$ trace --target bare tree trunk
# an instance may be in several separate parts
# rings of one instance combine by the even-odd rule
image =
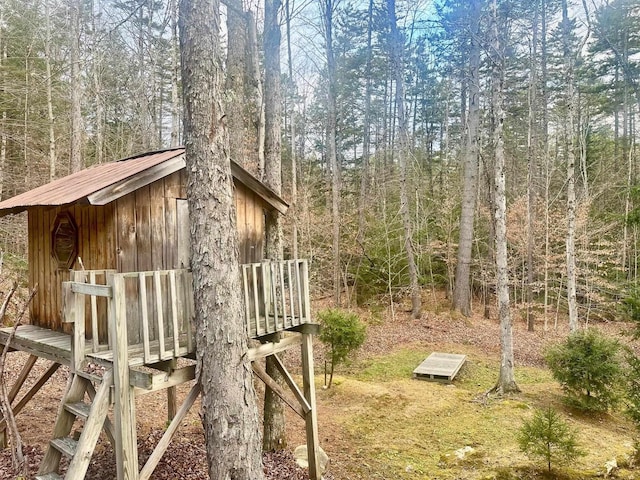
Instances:
[[[548,87],[547,83],[548,77],[547,54],[547,0],[541,0],[541,54],[542,120],[542,150],[544,169],[544,179],[545,233],[544,275],[544,329],[546,332],[548,325],[549,285],[550,232],[550,221],[549,212],[550,200],[549,149],[548,94]]]
[[[566,85],[567,126],[568,138],[566,142],[567,154],[567,228],[566,245],[567,295],[569,314],[569,328],[572,332],[578,329],[578,316],[576,296],[575,232],[576,226],[575,214],[576,210],[575,177],[575,132],[574,73],[574,64],[570,49],[571,28],[568,13],[567,0],[562,0],[562,27],[563,49],[563,66]]]
[[[298,170],[296,144],[296,117],[294,105],[292,102],[289,118],[290,134],[290,145],[291,173],[291,203],[289,213],[292,223],[292,255],[295,260],[299,257],[298,248],[298,212],[297,208],[298,200]],[[293,78],[293,65],[291,43],[291,9],[290,0],[286,0],[286,24],[287,46],[287,53],[288,71],[292,97],[295,90],[295,86]]]
[[[471,271],[472,251],[474,235],[474,224],[478,186],[479,155],[478,146],[478,134],[480,118],[479,101],[479,76],[481,47],[479,42],[481,5],[479,0],[473,0],[474,31],[471,32],[469,59],[469,76],[468,83],[469,109],[467,129],[464,152],[464,180],[460,220],[460,233],[454,286],[452,302],[452,307],[466,316],[471,316]]]
[[[71,5],[71,81],[70,85],[71,91],[71,139],[70,162],[70,169],[72,173],[80,171],[84,167],[82,156],[83,131],[82,120],[82,82],[80,76],[80,55],[82,4],[82,0],[74,0]]]
[[[171,65],[172,69],[171,82],[171,134],[170,147],[177,147],[180,142],[180,122],[179,115],[180,103],[178,89],[180,61],[179,58],[178,18],[178,0],[171,0],[171,55]]]
[[[363,137],[362,170],[360,182],[360,194],[358,208],[358,229],[357,240],[361,245],[363,241],[365,232],[365,207],[367,203],[369,183],[369,171],[371,139],[370,140],[371,122],[372,70],[372,41],[373,19],[373,10],[374,4],[373,0],[369,0],[368,15],[367,40],[367,57],[365,71],[366,80],[365,95],[365,103],[363,133]]]
[[[49,128],[49,182],[55,178],[57,161],[56,154],[56,143],[54,127],[55,118],[53,112],[52,87],[51,54],[51,22],[50,1],[46,0],[45,3],[46,28],[45,51],[45,55],[47,95],[47,108]]]
[[[406,115],[404,108],[404,64],[403,60],[404,38],[397,26],[395,6],[395,0],[387,0],[387,7],[391,30],[392,54],[392,69],[395,73],[396,89],[395,95],[398,123],[398,156],[400,171],[400,209],[404,230],[404,244],[407,257],[410,285],[413,318],[419,318],[421,314],[421,294],[418,282],[418,275],[413,244],[411,219],[408,205],[407,182],[407,165],[410,152],[410,146]]]
[[[495,188],[494,192],[495,228],[496,283],[500,324],[501,360],[499,377],[493,391],[500,394],[519,391],[515,380],[512,323],[510,308],[506,220],[505,163],[503,129],[504,117],[503,102],[504,74],[504,40],[499,34],[497,0],[491,0],[491,26],[490,30],[491,42],[491,65],[492,73],[491,90],[492,96],[491,103],[493,112],[492,119],[494,155],[495,155],[494,176]],[[502,24],[500,30],[505,29]]]
[[[336,149],[336,132],[337,124],[336,101],[337,94],[336,85],[336,68],[333,45],[333,15],[336,4],[340,0],[320,0],[320,7],[321,14],[324,24],[324,32],[327,61],[328,86],[327,105],[327,117],[326,138],[327,158],[331,175],[331,194],[332,228],[333,278],[334,302],[336,306],[340,306],[341,286],[340,241],[340,192],[341,188],[340,175]]]
[[[529,109],[527,143],[528,150],[527,195],[527,257],[526,298],[527,326],[529,331],[534,331],[535,325],[535,318],[532,311],[533,299],[532,287],[534,280],[534,260],[535,239],[534,232],[536,216],[537,181],[537,130],[536,119],[538,115],[537,92],[537,53],[538,31],[538,13],[539,9],[538,0],[536,0],[532,29],[532,36],[530,52],[530,70],[528,96]]]
[[[238,261],[238,244],[232,179],[225,127],[222,94],[222,60],[219,36],[220,16],[218,0],[181,0],[179,12],[183,88],[187,183],[191,230],[191,263],[193,271],[198,377],[202,390],[201,416],[205,434],[209,475],[212,480],[247,479],[262,480],[264,476],[261,460],[261,442],[257,408],[250,361],[246,358],[247,344]]]
[[[252,11],[246,13],[247,31],[247,59],[246,63],[249,92],[246,98],[253,99],[252,117],[255,135],[257,139],[257,148],[256,152],[258,165],[256,167],[258,178],[262,178],[265,166],[265,154],[264,150],[265,142],[265,110],[263,100],[263,89],[260,71],[258,48],[258,41],[256,29],[256,24]]]
[[[104,103],[100,71],[102,58],[99,52],[99,39],[98,22],[97,18],[100,18],[101,14],[100,0],[95,0],[92,13],[92,31],[93,35],[92,42],[93,55],[92,76],[94,92],[95,116],[95,157],[98,164],[103,163],[104,159],[104,127],[105,123],[104,116]],[[97,3],[97,12],[95,5]]]
[[[232,159],[242,166],[246,166],[247,154],[244,114],[245,96],[245,70],[246,38],[245,29],[246,23],[241,0],[226,0],[227,12],[227,50],[225,91],[226,103],[225,107],[229,136],[229,146]]]
[[[282,0],[265,0],[264,54],[265,72],[265,165],[264,178],[265,184],[280,195],[282,191],[281,156],[281,111],[282,99],[280,58],[281,36],[279,21],[279,12]],[[263,448],[264,452],[284,449],[286,445],[284,403],[271,388],[265,387]],[[281,218],[277,212],[271,212],[266,219],[266,248],[267,258],[280,261],[283,257],[282,226]],[[266,360],[266,372],[282,386],[285,382],[270,355]]]

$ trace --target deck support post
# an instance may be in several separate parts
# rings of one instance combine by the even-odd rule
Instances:
[[[113,361],[115,393],[115,428],[117,480],[138,480],[138,461],[134,388],[130,384],[129,372],[126,312],[127,307],[126,303],[124,279],[121,275],[108,274],[107,283],[112,289],[113,295],[108,304],[109,325],[113,342]]]
[[[313,335],[309,333],[302,333],[302,359],[303,389],[304,395],[311,409],[305,415],[307,450],[309,469],[309,474],[310,480],[321,480],[321,475],[318,462],[319,444],[318,423],[315,386],[314,364],[313,353]]]
[[[167,420],[170,422],[175,418],[177,410],[177,390],[175,386],[173,386],[166,389],[167,391]],[[170,360],[169,375],[177,368],[177,361],[174,359]]]

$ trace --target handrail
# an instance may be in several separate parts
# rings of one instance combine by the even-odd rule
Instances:
[[[245,318],[248,335],[252,338],[257,338],[285,330],[311,321],[308,276],[308,261],[304,259],[273,261],[267,260],[260,263],[243,264],[241,268],[245,307]]]
[[[126,345],[128,350],[133,349],[142,363],[147,364],[179,357],[195,352],[193,321],[194,313],[192,275],[190,271],[182,269],[118,273],[113,270],[71,271],[71,281],[63,283],[64,303],[64,321],[73,324],[73,368],[82,368],[87,353],[97,358],[111,358]],[[263,337],[311,322],[307,260],[268,261],[241,265],[241,272],[247,334],[252,338]]]

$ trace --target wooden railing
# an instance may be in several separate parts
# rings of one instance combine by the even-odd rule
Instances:
[[[311,321],[309,294],[308,271],[308,260],[286,260],[284,261],[266,261],[261,263],[245,264],[241,266],[245,305],[245,315],[248,333],[251,338],[256,338],[288,329]]]
[[[186,270],[167,270],[161,271],[118,273],[111,271],[77,271],[72,273],[72,281],[64,283],[64,320],[73,323],[74,360],[79,366],[83,352],[97,359],[113,360],[115,346],[126,347],[132,363],[149,364],[188,355],[194,351],[194,339],[192,327],[193,307],[192,280],[191,273]]]
[[[71,281],[63,283],[64,322],[73,324],[73,364],[78,368],[85,362],[86,354],[98,360],[113,361],[116,351],[126,349],[130,364],[150,364],[187,355],[194,352],[192,273],[187,270],[173,270],[119,273],[112,270],[71,271]],[[255,263],[241,266],[247,333],[252,338],[262,337],[310,322],[308,264],[306,260],[286,260],[288,261]]]

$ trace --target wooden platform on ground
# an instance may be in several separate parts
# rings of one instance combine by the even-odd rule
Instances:
[[[413,377],[422,380],[446,382],[451,382],[466,361],[466,355],[436,352],[432,352],[413,372]]]

